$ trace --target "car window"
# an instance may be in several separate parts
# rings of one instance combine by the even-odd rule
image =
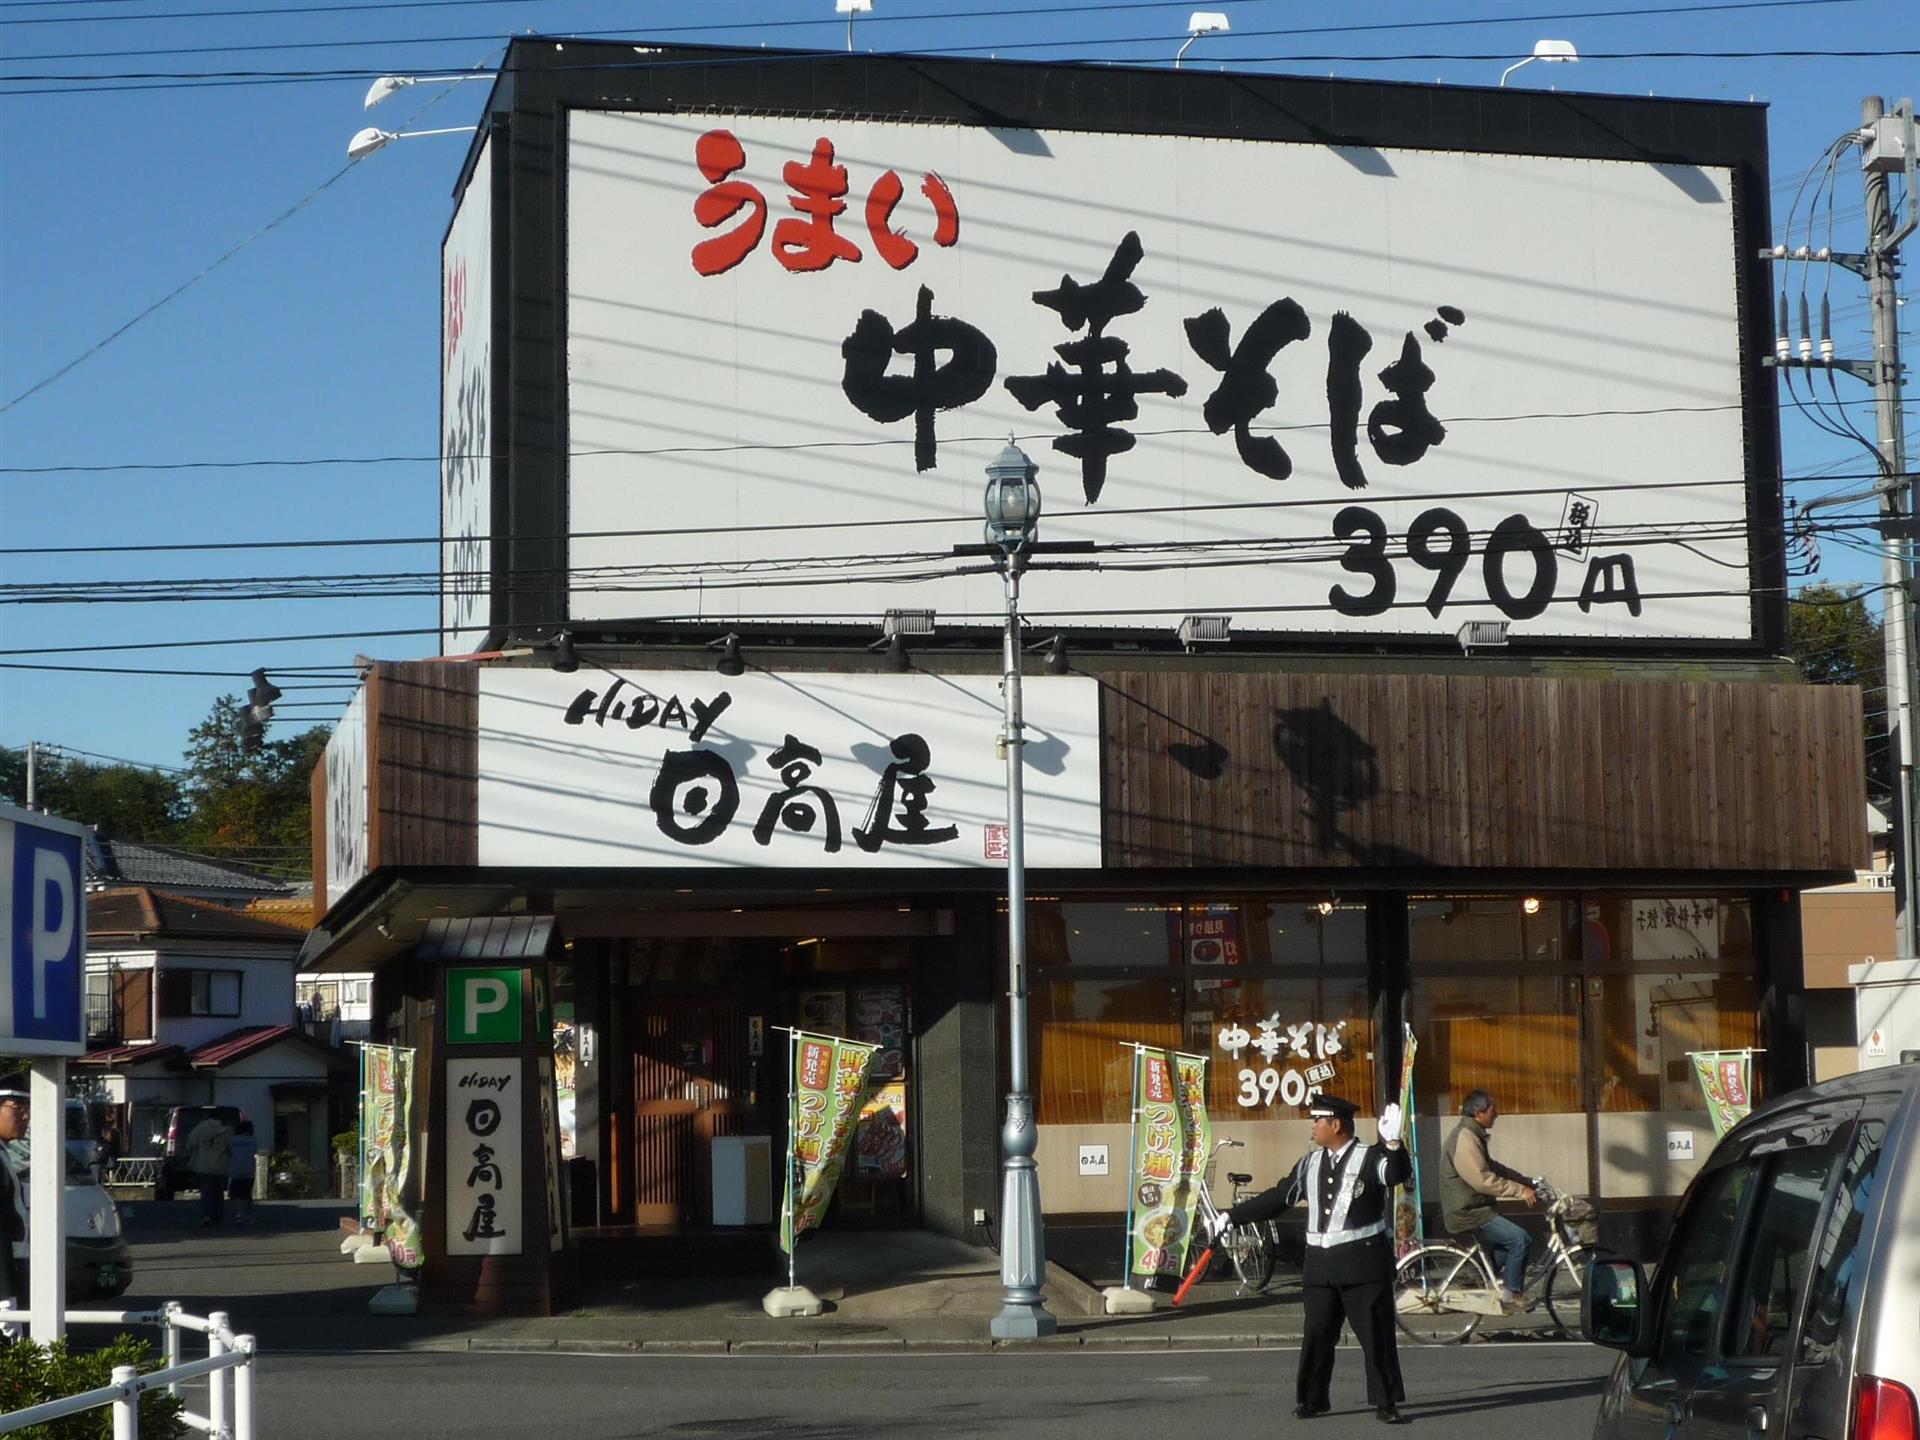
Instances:
[[[1812,1247],[1812,1276],[1799,1353],[1800,1365],[1824,1364],[1844,1338],[1848,1299],[1858,1272],[1856,1261],[1864,1220],[1874,1194],[1887,1129],[1884,1119],[1870,1118],[1858,1125],[1844,1162],[1831,1209]]]
[[[1753,1183],[1756,1167],[1745,1161],[1711,1172],[1701,1182],[1702,1188],[1689,1206],[1683,1230],[1669,1250],[1665,1272],[1663,1303],[1655,1344],[1656,1362],[1665,1374],[1690,1374],[1699,1369],[1710,1354],[1721,1317],[1744,1203]]]
[[[1764,1171],[1757,1199],[1759,1209],[1751,1242],[1741,1262],[1739,1282],[1734,1291],[1726,1356],[1730,1359],[1777,1359],[1786,1356],[1797,1305],[1808,1271],[1808,1262],[1834,1157],[1832,1150],[1822,1147],[1791,1151],[1772,1160]]]

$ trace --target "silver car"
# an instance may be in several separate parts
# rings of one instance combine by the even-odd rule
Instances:
[[[1650,1281],[1634,1261],[1601,1260],[1589,1272],[1582,1323],[1589,1340],[1624,1352],[1602,1399],[1595,1440],[1913,1440],[1920,1435],[1920,1064],[1868,1070],[1783,1096],[1758,1109],[1724,1136],[1682,1199],[1669,1243]]]

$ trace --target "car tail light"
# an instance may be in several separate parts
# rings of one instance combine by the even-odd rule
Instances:
[[[1920,1440],[1920,1410],[1912,1391],[1898,1382],[1863,1375],[1857,1382],[1851,1440]]]

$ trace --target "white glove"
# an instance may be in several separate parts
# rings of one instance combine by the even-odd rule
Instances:
[[[1389,1145],[1398,1143],[1403,1136],[1404,1120],[1402,1109],[1398,1103],[1388,1103],[1377,1121],[1377,1134],[1380,1142]]]
[[[1209,1242],[1217,1242],[1231,1227],[1231,1222],[1227,1214],[1222,1212],[1217,1212],[1206,1221]]]

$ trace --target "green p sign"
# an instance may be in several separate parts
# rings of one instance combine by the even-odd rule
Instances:
[[[523,972],[517,968],[451,968],[447,971],[446,1032],[449,1044],[518,1044],[523,1038],[521,993]]]

